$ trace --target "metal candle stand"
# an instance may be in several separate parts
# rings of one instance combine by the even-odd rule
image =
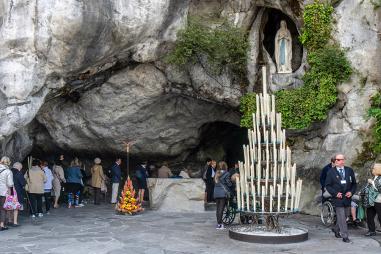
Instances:
[[[279,217],[297,213],[299,210],[302,183],[301,179],[296,180],[296,165],[291,163],[291,150],[286,144],[286,137],[285,130],[281,128],[282,121],[281,114],[275,112],[275,96],[267,94],[266,71],[265,67],[262,67],[263,76],[263,93],[256,96],[256,113],[253,114],[253,128],[248,130],[248,134],[249,144],[243,146],[244,154],[244,162],[239,162],[240,175],[236,177],[237,205],[237,211],[244,215],[253,216],[253,221],[258,222],[260,216],[263,216],[267,231],[274,231],[278,233],[282,233],[282,228],[279,222]]]

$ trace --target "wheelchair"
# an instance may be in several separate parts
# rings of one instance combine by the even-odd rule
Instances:
[[[324,192],[323,197],[327,199],[325,202],[323,202],[321,210],[321,215],[320,215],[322,223],[327,227],[330,227],[336,223],[336,217],[335,206],[333,201],[330,195],[329,196],[325,194]],[[357,205],[360,199],[358,195],[353,195],[352,199],[353,203],[354,201]]]

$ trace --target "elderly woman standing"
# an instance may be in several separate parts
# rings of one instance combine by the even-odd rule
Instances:
[[[13,175],[10,169],[9,168],[9,164],[10,166],[11,162],[9,158],[5,156],[1,158],[0,163],[0,228],[0,232],[9,228],[4,225],[6,225],[7,213],[8,213],[3,207],[4,204],[6,199],[6,194],[10,192],[10,188],[14,186],[13,179]]]
[[[99,200],[101,189],[102,184],[105,180],[105,175],[104,175],[102,166],[100,165],[101,161],[101,159],[99,158],[95,158],[94,162],[95,164],[91,169],[92,178],[91,180],[91,184],[94,189],[94,203],[95,205],[99,205],[100,204]]]
[[[54,208],[59,208],[58,201],[61,194],[61,184],[66,182],[62,165],[62,160],[58,159],[53,167],[53,177],[54,175],[53,182],[53,189],[55,197],[54,202]]]
[[[374,206],[369,207],[366,212],[367,216],[367,220],[368,228],[369,232],[364,235],[367,236],[375,236],[376,234],[375,220],[374,219],[376,215],[378,216],[378,220],[381,224],[381,163],[377,163],[373,165],[372,174],[374,175],[374,179],[368,179],[368,181],[378,192],[379,193],[374,202]]]
[[[15,162],[11,170],[13,174],[13,176],[14,186],[17,194],[18,200],[21,206],[20,210],[23,210],[24,204],[24,187],[26,183],[22,171],[21,173],[22,168],[22,164],[19,162]],[[18,211],[17,209],[13,211],[13,216],[14,218],[12,226],[18,226]]]
[[[27,182],[30,201],[32,218],[36,217],[36,215],[39,217],[43,217],[42,204],[42,198],[44,194],[44,184],[47,180],[47,179],[43,170],[41,169],[40,164],[40,160],[36,159],[32,160],[32,165],[31,169],[27,170],[26,174],[24,176]]]

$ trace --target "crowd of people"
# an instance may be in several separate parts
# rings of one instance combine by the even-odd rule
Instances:
[[[0,231],[7,230],[10,226],[15,227],[19,226],[18,219],[19,212],[27,208],[32,218],[40,218],[46,215],[50,214],[51,207],[58,208],[60,200],[67,204],[67,208],[78,208],[84,206],[83,199],[86,173],[83,164],[78,158],[74,158],[68,165],[65,163],[64,156],[61,154],[50,168],[48,161],[41,161],[38,159],[33,159],[29,168],[26,169],[24,174],[22,162],[15,162],[11,168],[11,160],[5,156],[1,158],[0,165]],[[93,190],[94,204],[99,206],[101,191],[106,192],[108,179],[102,167],[100,158],[94,158],[94,164],[91,168],[91,179],[90,184]],[[110,170],[112,189],[112,194],[110,203],[116,204],[119,192],[119,185],[122,175],[120,166],[122,161],[117,157]],[[143,166],[139,187],[139,194],[142,198],[145,191],[140,189],[146,187],[143,183],[147,174],[144,167]],[[63,193],[66,198],[59,199]],[[45,209],[43,209],[43,199],[45,204]]]
[[[76,208],[84,206],[83,201],[83,195],[85,184],[85,173],[83,164],[78,158],[74,158],[69,165],[65,163],[64,156],[60,155],[50,168],[48,161],[41,161],[34,158],[24,174],[22,162],[14,162],[11,168],[11,160],[7,157],[2,157],[0,161],[0,231],[19,226],[18,219],[19,212],[27,208],[32,218],[41,217],[50,213],[51,207],[58,208],[61,200],[66,200],[67,208]],[[336,223],[332,230],[337,238],[342,238],[344,242],[349,242],[347,222],[350,216],[354,223],[359,222],[356,210],[359,204],[353,200],[353,196],[356,192],[357,188],[356,174],[352,168],[345,166],[345,157],[340,153],[331,158],[330,163],[323,168],[320,177],[322,192],[322,203],[328,200],[334,204],[336,216]],[[235,192],[235,180],[239,172],[238,163],[229,169],[227,163],[223,161],[217,162],[209,158],[200,174],[205,183],[205,190],[204,203],[216,203],[217,230],[225,228],[222,222],[223,210],[227,201]],[[111,179],[111,198],[110,203],[115,204],[118,200],[120,183],[122,179],[121,159],[117,157],[107,175],[102,166],[100,158],[95,158],[90,171],[91,177],[90,184],[93,190],[94,205],[99,205],[101,200],[101,193],[107,191],[108,174]],[[367,201],[366,212],[368,231],[365,236],[376,236],[375,216],[381,223],[381,164],[376,163],[372,168],[373,179],[369,179],[366,188]],[[143,203],[149,172],[153,172],[153,167],[148,167],[146,160],[137,166],[135,173],[139,198]],[[163,162],[157,172],[158,178],[168,178],[173,177],[190,178],[190,172],[186,170],[181,171],[179,176],[174,175],[167,162]],[[10,195],[16,202],[11,204],[12,200],[7,200]],[[43,209],[43,198],[45,202],[45,209]],[[63,193],[65,198],[60,198]]]

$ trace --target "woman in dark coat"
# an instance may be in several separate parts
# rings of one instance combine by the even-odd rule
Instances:
[[[13,174],[14,187],[16,191],[19,203],[21,204],[21,206],[20,210],[23,210],[24,204],[24,196],[25,190],[24,192],[24,187],[26,183],[24,176],[21,170],[22,170],[22,164],[19,162],[15,162],[17,163],[14,163],[12,168],[11,170]],[[14,210],[14,218],[12,226],[18,226],[18,210]]]

